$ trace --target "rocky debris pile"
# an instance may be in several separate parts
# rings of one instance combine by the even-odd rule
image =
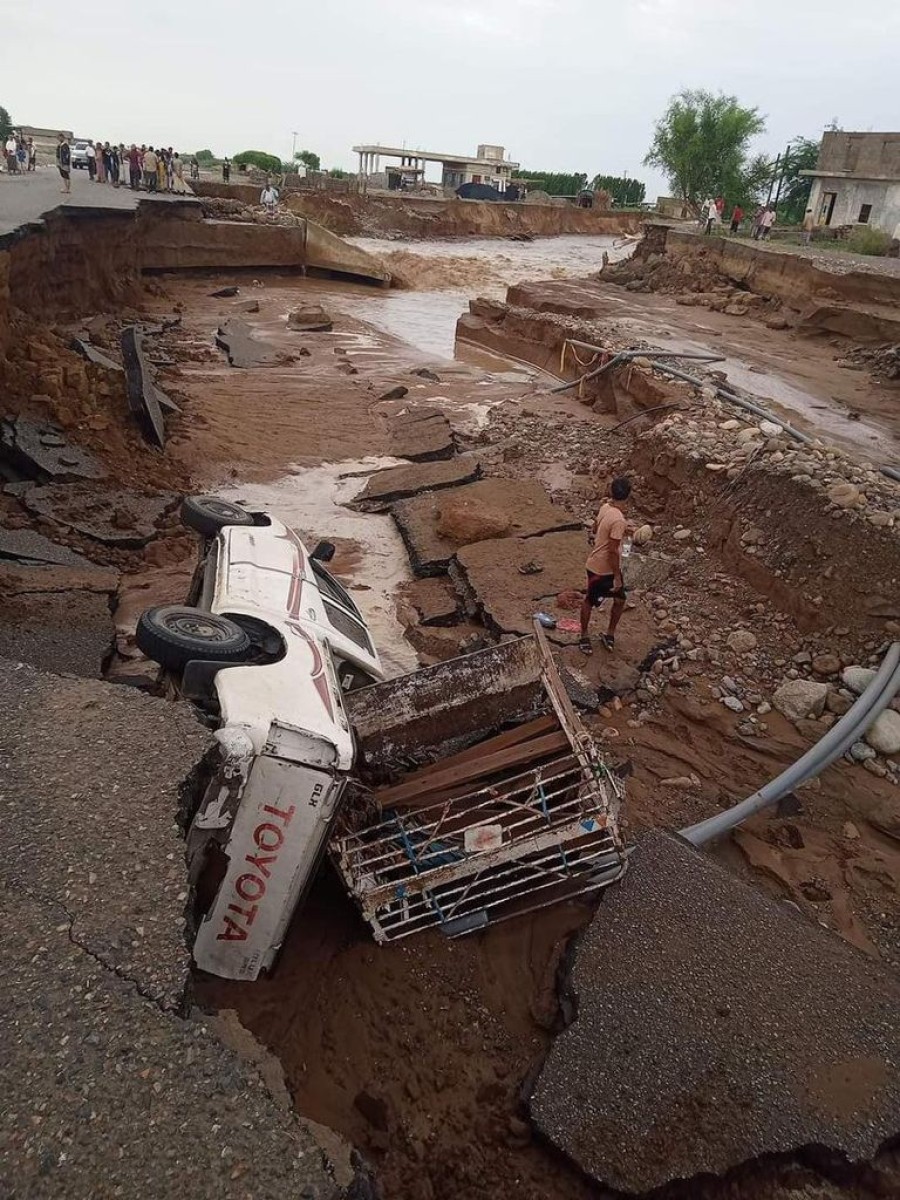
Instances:
[[[601,272],[602,282],[617,284],[632,292],[654,292],[676,295],[678,304],[701,306],[735,316],[746,316],[752,309],[770,313],[780,308],[780,302],[739,287],[702,254],[675,258],[651,249],[615,263],[608,263]]]
[[[237,199],[231,199],[204,197],[200,202],[205,217],[209,219],[249,223],[274,224],[290,227],[304,227],[307,219],[290,211],[280,210],[273,214],[269,213],[262,205],[249,205]]]
[[[873,462],[857,462],[845,453],[815,438],[811,444],[800,443],[785,434],[781,425],[738,412],[719,399],[711,386],[701,390],[702,407],[671,412],[638,438],[668,441],[690,460],[728,481],[736,481],[748,468],[785,477],[808,488],[831,518],[895,531],[900,523],[900,486],[878,472]],[[743,538],[752,552],[753,545],[764,540],[764,533],[747,530]]]
[[[868,370],[874,377],[893,381],[900,379],[900,344],[886,344],[877,347],[868,346],[856,347],[836,360],[839,366],[857,370]]]

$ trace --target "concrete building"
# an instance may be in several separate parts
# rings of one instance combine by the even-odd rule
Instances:
[[[520,163],[505,159],[505,150],[502,145],[478,144],[476,155],[470,156],[376,145],[359,145],[352,148],[359,156],[359,177],[363,181],[380,182],[380,177],[389,173],[396,177],[398,168],[389,167],[383,173],[380,162],[382,158],[400,160],[400,170],[409,178],[424,177],[425,163],[437,162],[441,164],[442,172],[441,183],[444,188],[455,190],[464,183],[484,183],[495,187],[500,191],[505,191],[515,170],[519,169]]]
[[[823,134],[816,170],[801,172],[813,179],[809,205],[821,225],[872,225],[892,235],[900,222],[900,133],[863,133],[836,131]]]

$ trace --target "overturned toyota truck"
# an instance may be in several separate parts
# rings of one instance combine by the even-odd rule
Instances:
[[[433,926],[452,937],[575,896],[598,891],[623,876],[627,861],[618,821],[624,788],[573,708],[539,626],[533,634],[358,690],[345,698],[358,749],[354,770],[329,845],[330,857],[378,942],[394,941]]]

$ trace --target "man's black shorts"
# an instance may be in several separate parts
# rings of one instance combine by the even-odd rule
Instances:
[[[607,596],[616,599],[625,599],[627,593],[624,586],[620,589],[613,589],[614,578],[613,574],[597,575],[587,572],[587,597],[592,607],[598,607]]]

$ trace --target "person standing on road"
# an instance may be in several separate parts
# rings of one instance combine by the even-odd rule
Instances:
[[[190,177],[192,181],[199,180],[200,174],[199,162],[195,155],[191,157],[190,166]]]
[[[223,162],[222,167],[223,182],[228,183],[230,179],[230,174],[231,164],[228,158],[226,157]]]
[[[33,173],[36,169],[37,150],[34,143],[33,138],[29,137],[27,142],[28,164],[28,171]]]
[[[704,231],[705,235],[710,235],[714,224],[718,218],[718,213],[715,200],[710,197],[704,202],[705,226]]]
[[[28,154],[25,140],[20,136],[17,141],[17,149],[16,154],[19,173],[26,174],[28,167]]]
[[[141,182],[141,156],[135,144],[132,144],[127,156],[129,172],[129,183],[132,190],[139,190]]]
[[[167,190],[166,184],[167,176],[167,154],[164,148],[157,148],[157,189],[161,192]]]
[[[816,225],[814,213],[812,208],[807,208],[802,224],[803,236],[803,241],[808,246],[811,242],[814,230]]]
[[[613,479],[610,489],[610,499],[599,510],[593,529],[593,547],[586,563],[587,579],[587,590],[581,606],[580,618],[581,632],[579,647],[584,654],[591,654],[592,650],[588,629],[593,608],[599,607],[608,596],[613,600],[607,631],[601,638],[603,646],[611,651],[615,647],[614,634],[625,606],[626,594],[622,571],[622,550],[627,530],[625,511],[631,492],[631,483],[626,477]]]
[[[13,133],[11,132],[5,144],[5,149],[7,168],[8,174],[13,174],[17,173],[17,161],[16,152],[17,148],[16,139]]]
[[[92,141],[88,140],[85,151],[87,171],[91,182],[95,182],[97,169],[95,144]]]
[[[172,173],[172,189],[177,194],[184,194],[187,190],[183,175],[184,164],[182,159],[176,149],[173,153],[170,165]]]
[[[760,240],[765,240],[769,238],[771,231],[776,219],[774,206],[768,206],[762,215],[759,234]]]
[[[94,149],[96,173],[96,181],[103,184],[106,180],[103,157],[103,147],[102,142],[98,140],[94,144]]]
[[[143,155],[143,168],[144,184],[148,192],[155,192],[157,188],[157,175],[158,161],[152,144]]]
[[[58,136],[58,144],[56,150],[56,159],[59,172],[62,182],[61,192],[69,194],[71,186],[71,149],[65,134],[61,132]]]
[[[730,226],[730,230],[732,234],[737,234],[744,217],[744,212],[741,206],[736,204],[732,210]]]

